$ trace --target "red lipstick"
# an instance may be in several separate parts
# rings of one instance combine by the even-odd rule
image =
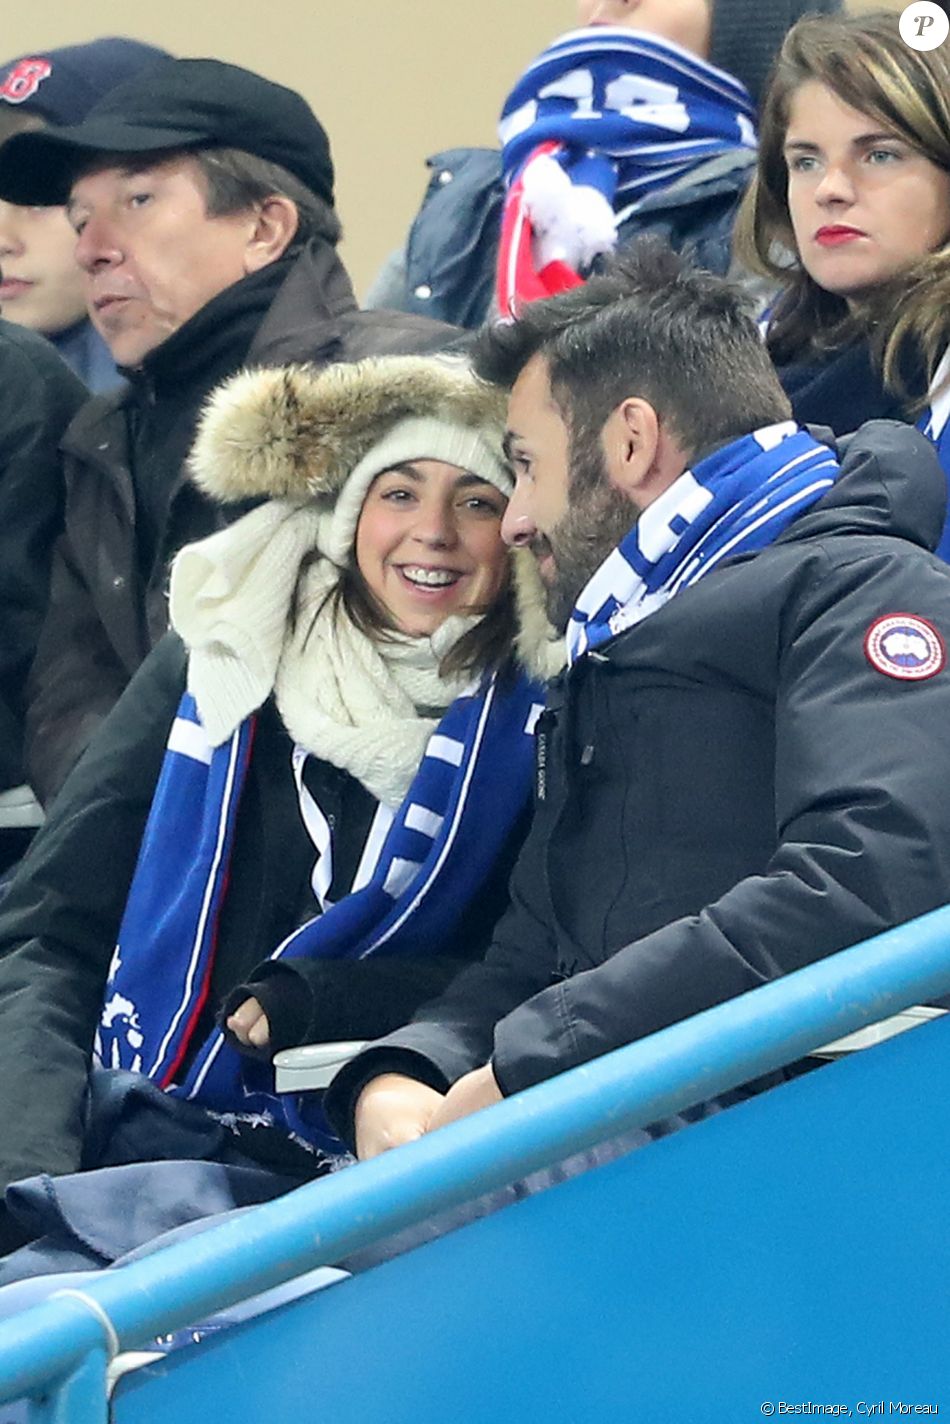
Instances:
[[[815,241],[821,246],[838,246],[867,236],[863,231],[847,225],[830,225],[820,228],[815,235]]]

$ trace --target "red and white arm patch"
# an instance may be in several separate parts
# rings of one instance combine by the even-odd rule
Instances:
[[[915,681],[929,679],[942,671],[946,664],[946,648],[943,638],[933,624],[919,615],[895,613],[876,618],[870,625],[864,638],[864,651],[869,662],[877,671],[896,680]]]

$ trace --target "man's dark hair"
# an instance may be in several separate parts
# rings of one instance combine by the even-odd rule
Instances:
[[[514,323],[484,328],[475,347],[475,369],[483,379],[509,390],[526,364],[537,354],[546,357],[552,394],[575,442],[597,438],[611,412],[629,395],[649,401],[691,461],[712,447],[790,416],[790,408],[740,290],[725,280],[693,268],[661,241],[647,238],[614,259],[608,270],[567,293],[531,304]]]
[[[298,214],[298,228],[287,250],[287,256],[297,253],[313,238],[319,238],[336,247],[342,235],[341,224],[334,209],[278,164],[237,149],[223,148],[196,149],[192,154],[204,176],[207,187],[207,211],[209,216],[225,216],[245,211],[276,193],[294,201]]]
[[[76,176],[113,166],[135,171],[180,158],[193,159],[202,175],[206,190],[205,209],[209,218],[244,213],[274,194],[289,198],[296,206],[299,224],[283,255],[296,255],[313,238],[321,239],[335,247],[342,237],[341,224],[334,209],[282,166],[240,150],[222,147],[200,149],[174,148],[133,155],[114,154],[107,152],[92,154]]]

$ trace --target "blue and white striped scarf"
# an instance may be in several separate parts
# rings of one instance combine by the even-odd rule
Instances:
[[[171,1094],[200,1102],[220,1114],[237,1113],[281,1126],[318,1146],[328,1142],[321,1118],[303,1123],[293,1102],[274,1093],[272,1068],[240,1054],[217,1029],[193,1052],[193,1037],[208,997],[220,914],[228,880],[236,818],[252,750],[255,721],[251,716],[219,747],[210,747],[192,696],[185,694],[170,735],[108,979],[95,1051],[101,1065],[142,1073]],[[361,958],[375,953],[425,955],[449,951],[530,794],[534,748],[533,728],[544,698],[540,686],[523,676],[514,681],[489,680],[474,694],[455,700],[431,737],[417,774],[383,841],[370,879],[274,947],[271,958]]]
[[[756,148],[755,111],[750,94],[740,81],[670,41],[625,28],[593,27],[573,31],[556,40],[528,67],[505,102],[499,126],[505,180],[509,184],[535,149],[553,141],[562,146],[557,158],[573,181],[598,187],[615,207],[619,224],[649,192],[678,180],[699,164],[720,153],[738,147]]]
[[[841,472],[832,452],[791,421],[763,428],[725,446],[681,475],[662,496],[648,506],[628,535],[600,566],[579,596],[567,629],[567,650],[570,663],[657,610],[679,591],[696,583],[726,559],[758,551],[773,543],[788,525],[828,491]]]
[[[677,182],[720,153],[756,146],[753,103],[741,82],[670,41],[624,28],[591,27],[571,32],[553,43],[526,71],[505,103],[499,127],[506,192],[500,229],[496,276],[496,306],[503,320],[516,317],[525,304],[580,284],[596,257],[614,248],[618,228],[654,192]]]
[[[918,422],[918,426],[934,443],[950,489],[950,347],[935,370],[932,389],[936,392],[928,408]],[[935,553],[946,562],[950,562],[950,504],[942,536]]]

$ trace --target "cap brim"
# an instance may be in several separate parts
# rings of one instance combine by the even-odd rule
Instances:
[[[101,119],[62,129],[51,128],[14,134],[0,146],[0,199],[21,206],[55,206],[67,203],[74,182],[93,154],[134,155],[209,144],[209,135],[194,130],[136,127],[103,115]]]

